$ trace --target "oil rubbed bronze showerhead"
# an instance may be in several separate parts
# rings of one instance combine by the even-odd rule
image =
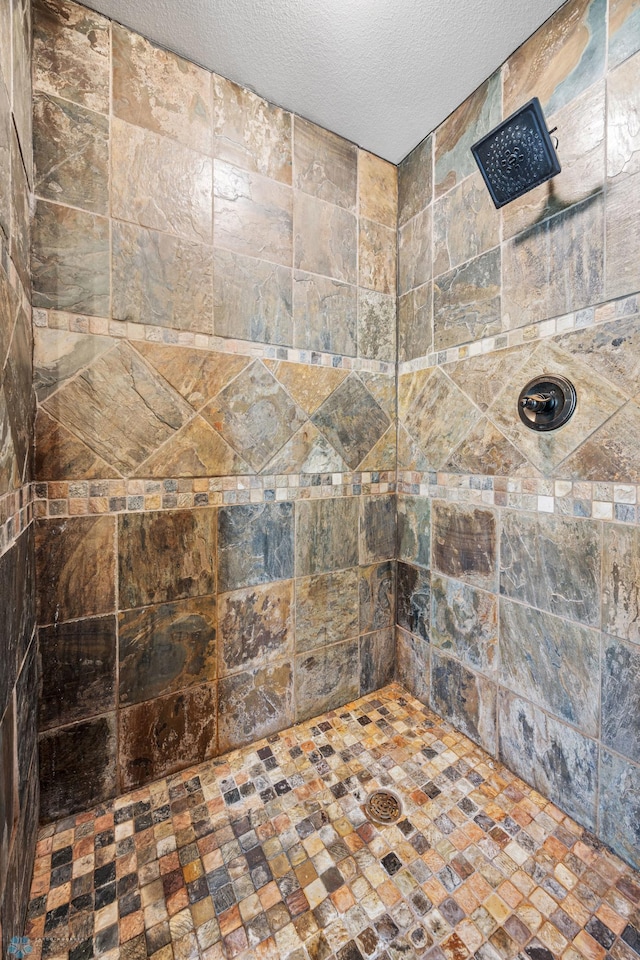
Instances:
[[[562,170],[544,118],[539,99],[533,98],[470,148],[488,188],[495,207],[499,208],[528,192],[535,187],[557,175]]]

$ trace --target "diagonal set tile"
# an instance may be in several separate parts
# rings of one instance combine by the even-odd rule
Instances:
[[[480,418],[480,412],[464,395],[441,370],[435,368],[427,379],[422,389],[408,409],[404,418],[404,425],[409,435],[416,443],[432,469],[439,469]]]
[[[304,414],[261,361],[256,361],[243,371],[204,408],[202,415],[249,464],[256,471],[261,470],[266,464],[303,425],[306,420]]]
[[[312,422],[322,432],[352,470],[356,468],[375,445],[390,425],[390,419],[356,375],[352,373],[328,398],[312,417]]]

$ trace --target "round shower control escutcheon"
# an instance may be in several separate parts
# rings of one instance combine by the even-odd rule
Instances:
[[[575,411],[577,403],[577,393],[572,383],[564,377],[549,374],[536,377],[525,385],[518,398],[518,413],[523,423],[532,430],[543,432],[552,431],[566,424]]]

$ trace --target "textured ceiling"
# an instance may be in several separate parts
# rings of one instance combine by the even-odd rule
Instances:
[[[268,99],[354,141],[362,147],[397,163],[492,72],[562,4],[554,0],[283,0],[91,0],[87,5],[135,30],[159,44],[253,90]]]

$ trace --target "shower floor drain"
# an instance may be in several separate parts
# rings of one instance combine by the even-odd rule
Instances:
[[[382,789],[373,792],[367,799],[364,804],[364,811],[369,820],[378,825],[387,825],[397,822],[400,818],[402,813],[401,802],[399,798],[390,791]]]

